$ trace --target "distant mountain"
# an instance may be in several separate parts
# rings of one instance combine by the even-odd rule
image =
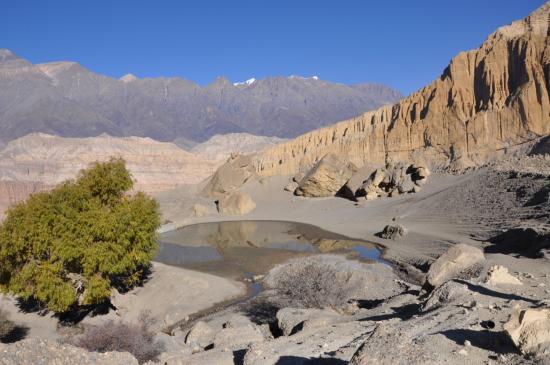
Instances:
[[[215,135],[208,140],[191,148],[190,152],[194,153],[204,158],[218,163],[226,161],[232,153],[247,154],[255,153],[288,140],[276,137],[255,136],[247,133],[230,133],[222,135]]]
[[[400,93],[388,87],[377,84],[346,85],[324,81],[316,77],[273,77],[260,80],[252,79],[242,83],[233,83],[222,77],[204,87],[180,78],[149,78],[141,79],[129,74],[118,80],[94,73],[73,62],[55,62],[35,65],[7,50],[0,50],[0,144],[34,132],[40,132],[69,137],[87,137],[107,133],[114,136],[132,136],[149,137],[162,141],[204,141],[216,134],[243,132],[266,136],[292,137],[322,126],[357,115],[385,104],[392,104],[401,98]]]

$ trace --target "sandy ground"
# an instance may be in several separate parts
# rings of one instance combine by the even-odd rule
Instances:
[[[152,275],[144,284],[123,295],[118,294],[113,297],[112,302],[117,308],[117,312],[111,310],[108,314],[85,318],[80,324],[85,325],[95,325],[107,320],[122,320],[136,322],[141,311],[149,311],[156,321],[155,329],[159,331],[185,319],[189,315],[209,308],[216,304],[246,295],[247,290],[244,284],[236,281],[212,275],[153,262]],[[23,329],[22,335],[44,339],[55,339],[62,335],[58,329],[58,320],[49,313],[44,315],[36,313],[24,313],[17,305],[16,301],[8,297],[0,296],[0,307],[8,312],[12,320]]]

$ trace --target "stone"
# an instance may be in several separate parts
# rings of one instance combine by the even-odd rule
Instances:
[[[519,350],[524,354],[530,354],[534,355],[541,354],[550,351],[550,309],[523,309],[518,305],[516,305],[508,322],[504,324],[504,330]]]
[[[341,189],[340,194],[348,199],[352,200],[356,200],[357,195],[357,191],[361,188],[366,181],[368,181],[372,174],[373,174],[371,166],[364,166],[356,171]]]
[[[422,306],[422,311],[426,312],[457,301],[462,298],[468,294],[468,287],[464,284],[459,283],[452,281],[448,281],[443,284],[430,293],[430,294]]]
[[[465,275],[471,275],[485,260],[483,252],[481,249],[465,244],[456,244],[452,246],[431,265],[426,277],[425,288],[429,289],[437,287],[449,280],[461,277]]]
[[[188,354],[170,353],[162,354],[160,360],[162,365],[230,365],[234,365],[234,354],[230,351],[218,351],[210,350],[189,355]]]
[[[312,197],[328,197],[336,195],[336,194],[357,170],[356,166],[341,159],[335,155],[329,154],[321,159],[307,174],[301,181],[298,187],[294,193],[299,196]]]
[[[201,217],[211,214],[211,209],[208,207],[204,205],[200,204],[194,204],[192,207],[192,209],[194,216],[198,218]]]
[[[85,349],[66,344],[62,344],[53,340],[45,340],[34,338],[29,338],[14,343],[5,345],[0,343],[0,364],[5,365],[40,364],[71,365],[94,365],[98,364],[121,365],[138,365],[138,361],[130,354],[126,352],[109,352],[103,353],[89,352]]]
[[[276,315],[279,329],[282,331],[283,335],[288,336],[298,331],[298,327],[301,325],[303,329],[326,326],[328,324],[338,319],[339,317],[338,313],[331,309],[298,308],[292,308],[288,307],[279,310]]]
[[[382,231],[383,232],[380,232],[379,236],[384,239],[394,240],[398,240],[402,238],[407,234],[407,230],[401,225],[386,225]]]
[[[202,190],[202,194],[208,197],[219,198],[235,191],[251,179],[256,176],[252,162],[251,157],[236,154],[232,154],[228,161],[217,169],[215,173],[211,176],[206,185]]]
[[[226,327],[216,333],[214,340],[214,348],[220,348],[218,349],[228,348],[232,350],[238,350],[246,348],[251,344],[265,341],[263,333],[257,325],[246,325],[245,326],[233,327]]]
[[[284,188],[285,191],[294,192],[298,187],[298,183],[292,181],[288,183]]]
[[[256,205],[252,199],[248,194],[241,192],[237,191],[223,197],[218,200],[217,204],[218,210],[221,214],[228,215],[241,215],[249,213],[255,209]]]
[[[163,351],[168,352],[175,352],[182,351],[186,352],[191,353],[191,349],[185,342],[184,338],[176,336],[171,336],[162,332],[158,332],[154,337],[155,342],[159,343],[163,346]]]
[[[197,321],[193,326],[187,335],[184,342],[188,345],[197,344],[201,347],[204,348],[213,343],[215,334],[214,330],[206,323],[202,321]]]
[[[513,285],[523,285],[521,281],[517,278],[509,273],[507,268],[503,266],[499,265],[495,265],[489,269],[485,283],[492,286]]]

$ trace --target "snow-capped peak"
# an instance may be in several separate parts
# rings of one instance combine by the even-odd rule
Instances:
[[[305,80],[310,79],[315,80],[319,80],[319,77],[317,76],[316,75],[308,78],[309,77],[305,77],[297,75],[292,75],[287,78],[292,79],[298,79]]]
[[[243,82],[237,82],[232,85],[236,86],[246,85],[248,86],[252,85],[256,80],[255,78],[251,78]]]

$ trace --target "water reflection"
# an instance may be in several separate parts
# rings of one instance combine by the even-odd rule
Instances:
[[[155,261],[234,278],[240,278],[265,273],[273,266],[294,257],[310,255],[316,253],[338,253],[365,260],[378,260],[380,252],[376,246],[367,242],[349,239],[345,236],[326,231],[314,226],[295,222],[269,221],[228,221],[190,225],[174,231],[163,233],[159,240],[160,248]]]

